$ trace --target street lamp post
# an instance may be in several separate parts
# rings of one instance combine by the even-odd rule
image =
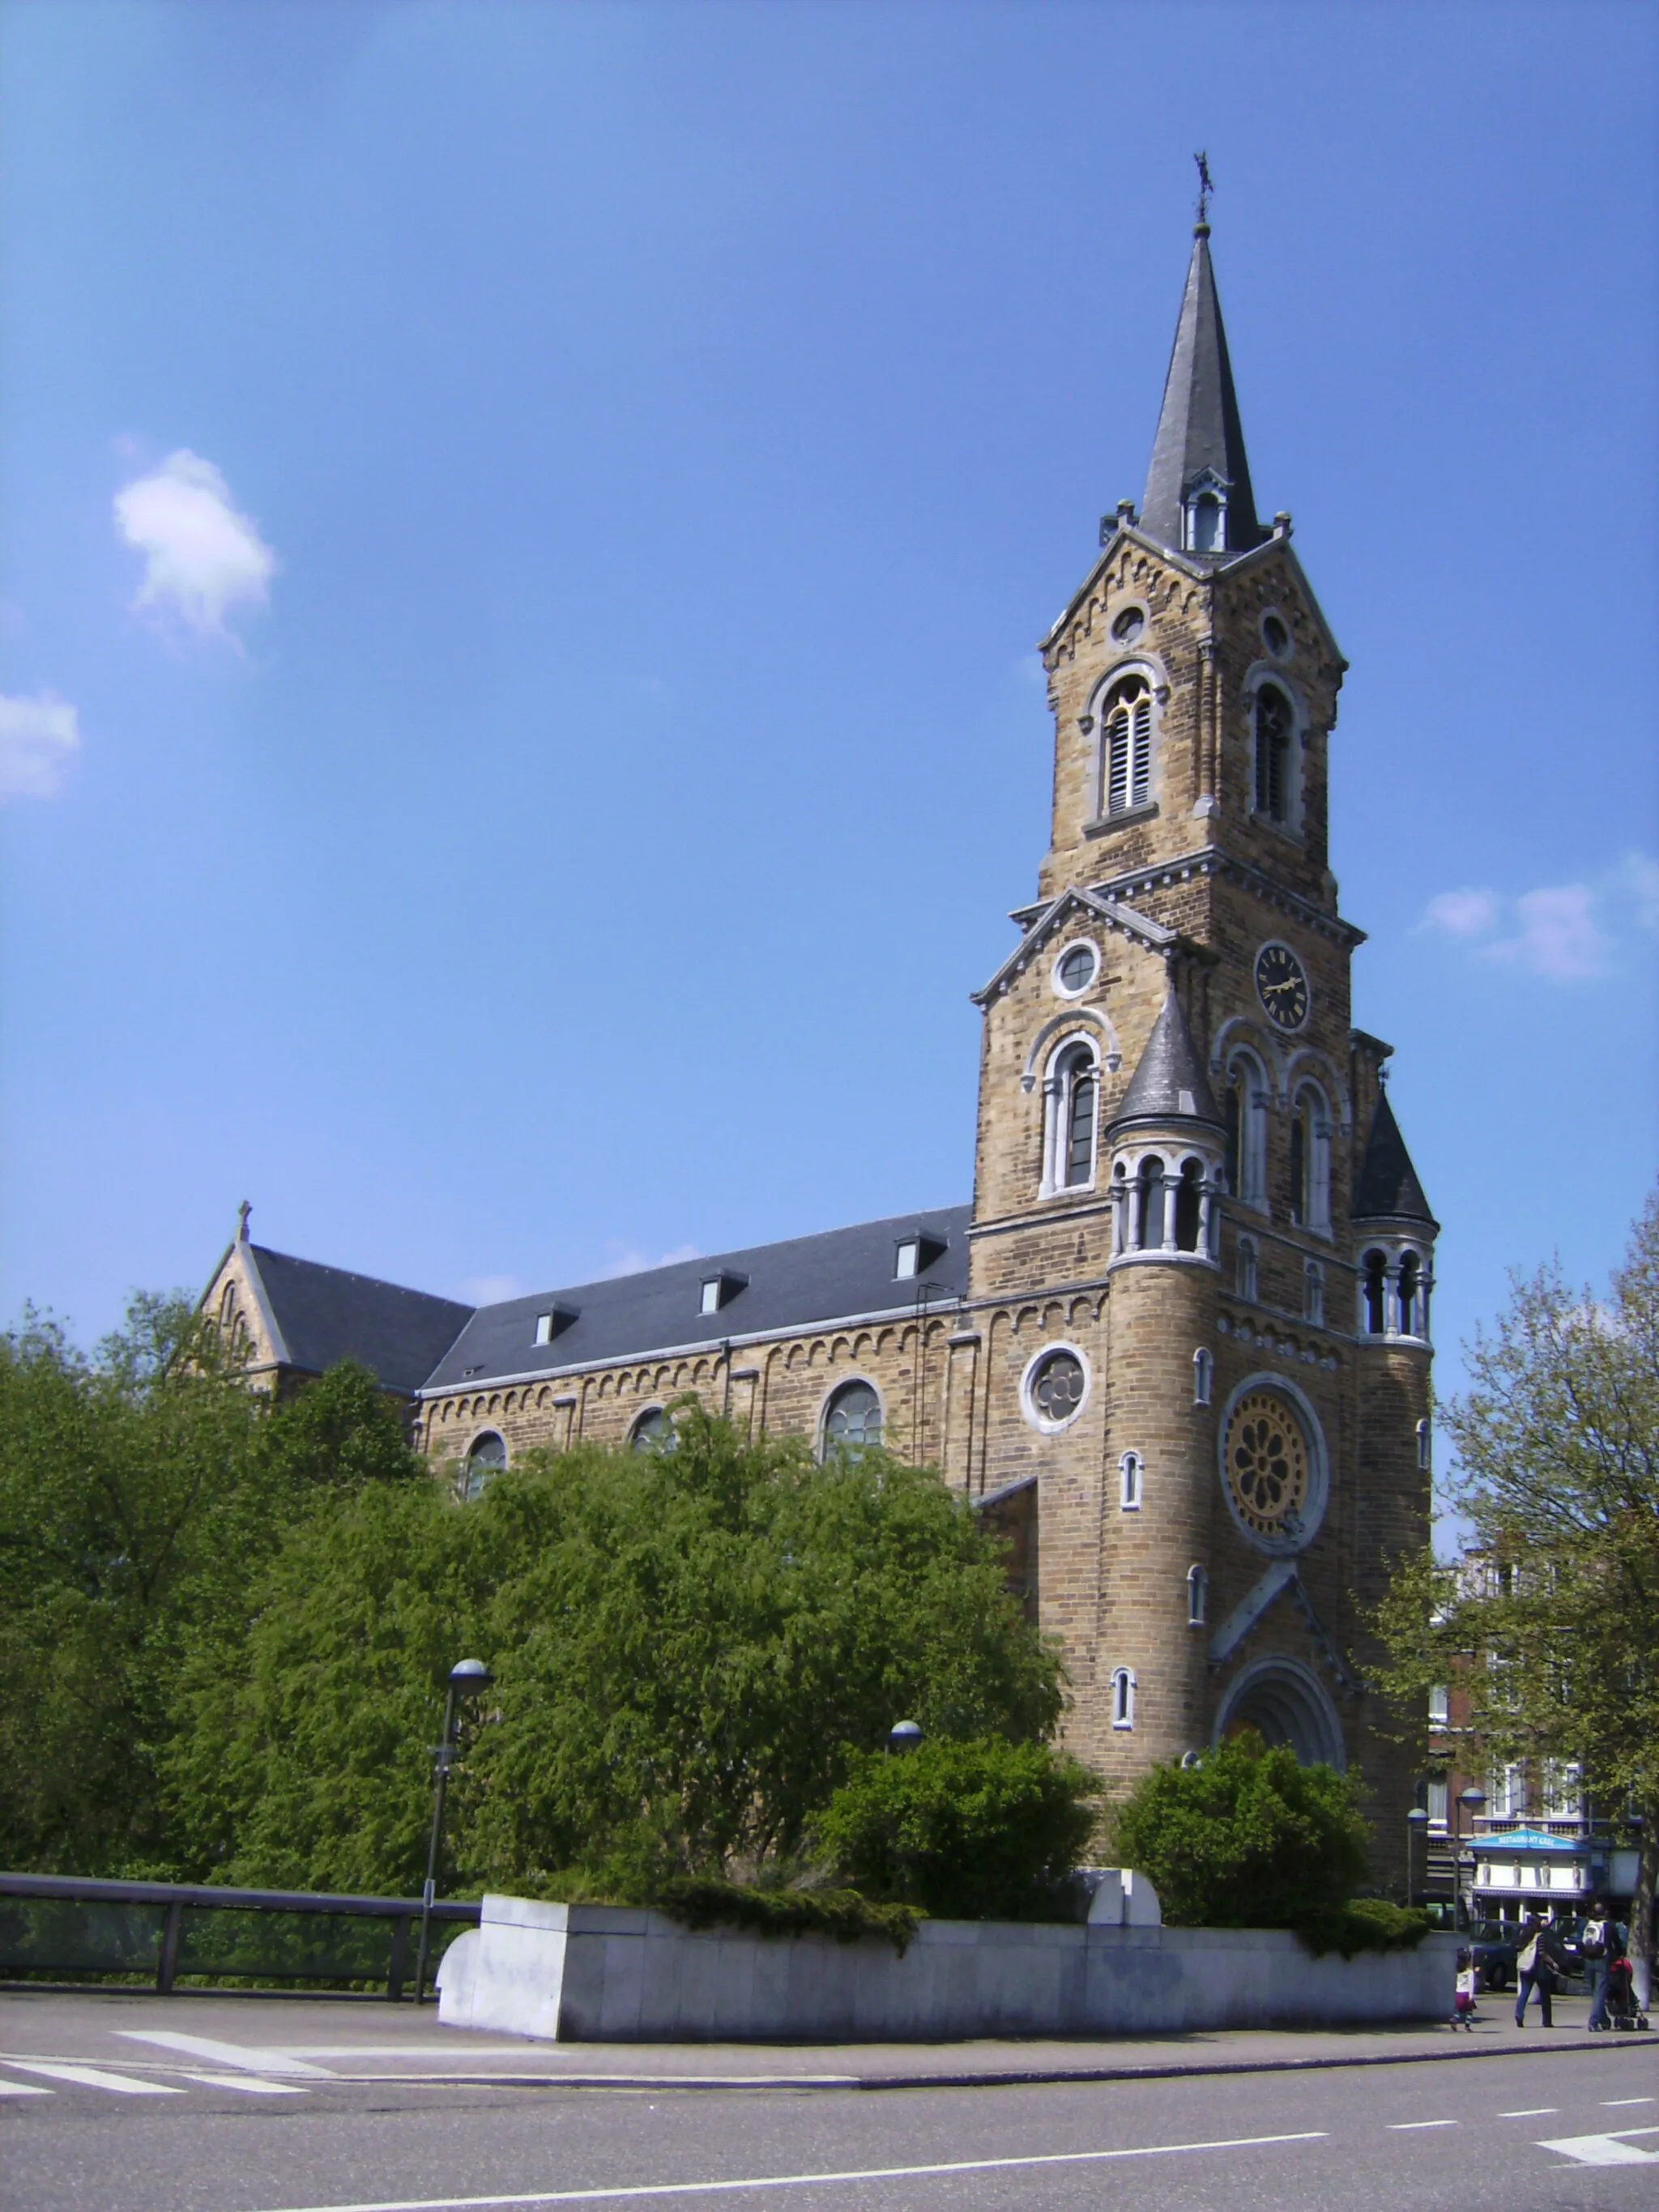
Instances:
[[[482,1692],[493,1680],[489,1669],[481,1660],[470,1659],[459,1662],[449,1673],[441,1741],[433,1751],[434,1793],[415,1979],[414,2001],[417,2006],[423,2002],[429,1947],[431,1911],[434,1901],[447,1780],[454,1759],[457,1709],[459,1699]]]
[[[1414,1901],[1413,1870],[1416,1841],[1419,1836],[1425,1838],[1424,1867],[1425,1891],[1427,1887],[1426,1834],[1430,1815],[1425,1808],[1414,1807],[1407,1814],[1407,1902],[1408,1908]]]
[[[1464,1926],[1473,1925],[1471,1883],[1469,1901],[1465,1901],[1462,1883],[1463,1859],[1462,1843],[1462,1814],[1467,1810],[1470,1820],[1470,1840],[1473,1844],[1473,1820],[1487,1801],[1486,1795],[1477,1785],[1471,1784],[1460,1791],[1456,1801],[1459,1809],[1455,1822],[1454,1863],[1455,1866],[1455,1883],[1457,1893],[1455,1917],[1461,1911]]]
[[[912,1720],[903,1719],[895,1723],[889,1731],[887,1744],[889,1751],[895,1753],[907,1753],[917,1749],[924,1739],[924,1732],[920,1724]]]

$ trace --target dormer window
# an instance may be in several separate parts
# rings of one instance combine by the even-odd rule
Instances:
[[[725,1271],[703,1279],[701,1285],[699,1311],[702,1316],[710,1316],[719,1312],[747,1285],[748,1279],[745,1275]]]
[[[549,1346],[579,1318],[578,1310],[557,1304],[550,1310],[537,1316],[533,1341],[538,1347]]]
[[[1212,470],[1206,470],[1188,489],[1184,503],[1185,550],[1200,554],[1214,554],[1226,550],[1227,485]]]
[[[925,1232],[900,1239],[896,1244],[894,1274],[896,1280],[914,1280],[921,1278],[948,1249],[945,1240]]]

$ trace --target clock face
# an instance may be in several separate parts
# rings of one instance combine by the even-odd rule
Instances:
[[[1298,1030],[1307,1020],[1310,1005],[1310,989],[1304,969],[1295,953],[1286,945],[1277,942],[1265,945],[1258,953],[1255,970],[1257,990],[1267,1013],[1277,1027],[1286,1031]]]

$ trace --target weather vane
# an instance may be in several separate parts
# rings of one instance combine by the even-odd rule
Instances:
[[[1197,204],[1198,222],[1201,225],[1206,225],[1208,203],[1214,189],[1208,167],[1206,151],[1199,151],[1194,156],[1198,171],[1200,185]]]

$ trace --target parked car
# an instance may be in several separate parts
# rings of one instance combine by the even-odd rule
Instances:
[[[1500,1992],[1515,1985],[1516,1975],[1517,1930],[1501,1920],[1488,1920],[1475,1923],[1469,1932],[1472,1959],[1481,1990]]]

